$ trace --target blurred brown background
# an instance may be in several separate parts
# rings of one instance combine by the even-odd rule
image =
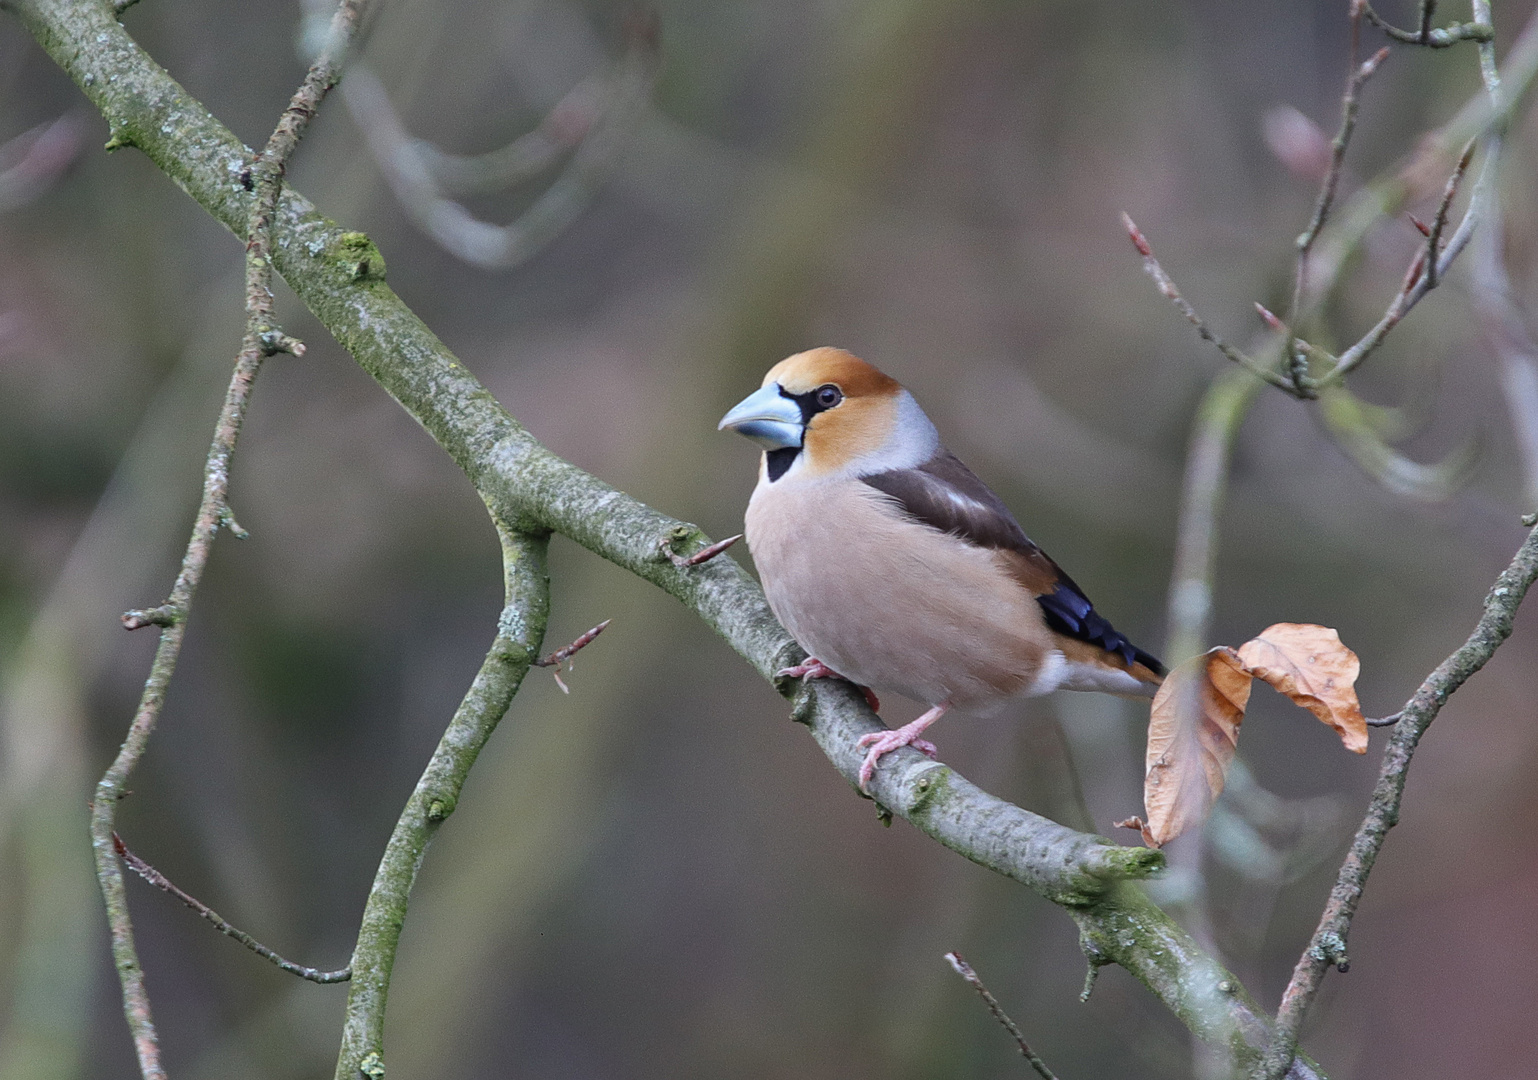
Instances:
[[[1291,247],[1314,195],[1266,150],[1260,118],[1286,103],[1333,131],[1345,61],[1346,3],[937,2],[718,4],[664,0],[661,77],[608,184],[574,225],[525,265],[492,273],[464,265],[409,225],[339,99],[328,103],[290,170],[293,185],[385,251],[391,284],[540,440],[609,482],[720,537],[737,531],[756,467],[752,448],[714,424],[784,353],[834,343],[876,361],[911,387],[949,440],[1124,631],[1159,649],[1184,448],[1196,401],[1220,364],[1143,276],[1115,215],[1130,210],[1206,317],[1239,341],[1257,328],[1250,302],[1285,305]],[[1107,969],[1087,1006],[1073,924],[1056,908],[896,824],[884,830],[761,681],[682,607],[557,537],[551,648],[605,617],[615,623],[578,661],[568,697],[536,670],[479,764],[421,876],[391,990],[390,1077],[1022,1077],[1026,1066],[940,955],[959,948],[1064,1078],[1185,1077],[1198,1068],[1186,1032],[1123,971]],[[240,246],[133,150],[104,155],[105,126],[12,18],[0,18],[0,140],[68,114],[82,149],[70,169],[0,212],[0,1077],[102,1080],[135,1075],[89,861],[84,802],[125,730],[155,642],[117,627],[119,612],[161,600],[186,537],[209,433],[241,329]],[[220,538],[163,720],[120,819],[128,842],[176,881],[290,959],[342,966],[376,861],[405,796],[488,644],[500,604],[496,538],[473,492],[447,459],[285,292],[279,316],[311,349],[264,370],[234,472],[233,505],[251,540]],[[1483,592],[1519,542],[1527,498],[1496,366],[1469,311],[1465,264],[1352,383],[1363,397],[1423,414],[1406,454],[1431,461],[1475,435],[1484,449],[1469,484],[1440,504],[1389,494],[1342,455],[1309,406],[1264,392],[1241,431],[1217,577],[1217,641],[1237,643],[1275,620],[1331,624],[1361,656],[1368,714],[1391,712],[1471,627]],[[1528,607],[1509,646],[1450,705],[1427,739],[1352,936],[1351,974],[1329,977],[1303,1042],[1337,1079],[1538,1075],[1535,795],[1538,614]],[[1226,799],[1200,855],[1157,889],[1182,917],[1204,920],[1229,963],[1272,1008],[1323,900],[1375,773],[1384,736],[1359,760],[1322,726],[1260,690],[1240,748],[1256,780]],[[466,154],[505,144],[619,51],[621,7],[596,0],[390,0],[364,53],[414,133]],[[135,878],[127,885],[169,1069],[176,1080],[329,1077],[346,989],[305,984],[262,963]],[[1140,807],[1143,709],[1114,699],[1062,694],[995,721],[950,718],[937,729],[944,758],[997,794],[1072,822],[1072,759],[1098,831]],[[143,0],[124,20],[149,51],[249,144],[263,140],[302,73],[293,0]],[[1394,54],[1367,91],[1350,176],[1376,176],[1479,89],[1474,52]],[[1382,225],[1332,312],[1340,337],[1356,336],[1392,294],[1416,238],[1403,222]],[[1535,123],[1521,118],[1503,172],[1513,278],[1531,307],[1538,221]],[[470,203],[487,220],[510,221],[533,197],[528,188]],[[1527,20],[1526,1],[1496,12],[1503,43]]]

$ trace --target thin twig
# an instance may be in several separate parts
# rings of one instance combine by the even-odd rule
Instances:
[[[1287,321],[1297,325],[1306,292],[1310,254],[1333,204],[1343,169],[1345,155],[1354,131],[1362,88],[1390,53],[1386,46],[1362,64],[1357,61],[1363,4],[1354,1],[1350,6],[1350,24],[1347,83],[1342,98],[1341,124],[1331,145],[1331,161],[1321,185],[1311,220],[1296,242],[1297,251],[1293,294]],[[1300,396],[1305,394],[1307,363],[1296,347],[1295,339],[1290,332],[1283,353],[1291,381]]]
[[[285,165],[324,95],[337,80],[343,55],[357,29],[366,0],[342,0],[333,19],[329,46],[311,68],[252,169],[254,194],[247,219],[246,286],[247,328],[206,461],[203,492],[193,531],[169,599],[160,608],[128,613],[124,625],[161,625],[162,632],[136,713],[118,755],[97,785],[92,807],[91,830],[98,878],[106,905],[114,955],[122,988],[124,1008],[144,1080],[164,1080],[156,1030],[137,952],[114,837],[116,809],[158,719],[185,634],[186,618],[217,534],[224,526],[238,532],[227,503],[230,466],[255,377],[267,352],[263,339],[277,330],[271,323],[272,305],[271,226]],[[142,623],[131,617],[148,616]]]
[[[569,687],[561,678],[561,666],[593,641],[613,620],[607,619],[582,634],[570,643],[542,658],[533,661],[533,666],[554,668],[554,678],[563,693],[570,693]]]
[[[1467,145],[1445,187],[1435,223],[1431,228],[1426,247],[1419,251],[1407,270],[1403,283],[1381,318],[1364,336],[1340,354],[1331,369],[1310,383],[1317,389],[1337,385],[1371,355],[1417,303],[1439,284],[1468,243],[1484,214],[1484,206],[1490,195],[1499,158],[1500,139],[1487,134],[1485,158],[1469,204],[1459,225],[1432,265],[1431,244],[1439,242],[1452,201],[1472,158],[1476,143],[1472,142]]]
[[[1363,4],[1363,12],[1368,20],[1389,37],[1402,43],[1434,48],[1446,48],[1464,41],[1481,43],[1491,40],[1494,30],[1489,24],[1476,21],[1437,28],[1430,26],[1436,7],[1434,0],[1423,0],[1420,11],[1418,30],[1405,30],[1393,25],[1377,14],[1369,4]]]
[[[743,533],[735,535],[714,543],[688,556],[681,556],[671,550],[671,538],[664,542],[667,553],[674,565],[682,568],[700,565],[713,559],[731,547],[743,538]]]
[[[313,982],[329,984],[345,981],[351,977],[350,966],[332,972],[293,963],[229,923],[206,905],[178,887],[153,866],[127,848],[118,834],[114,831],[113,840],[116,852],[132,870],[147,882],[177,898],[216,928],[219,932],[236,940],[258,955],[268,960],[281,969]]]
[[[957,952],[949,952],[943,956],[958,974],[975,989],[993,1016],[1013,1037],[1021,1053],[1044,1080],[1059,1080],[1039,1056],[1030,1047],[1020,1029],[1005,1012],[972,967]]]
[[[1368,876],[1391,826],[1397,824],[1408,768],[1419,741],[1448,698],[1492,657],[1499,646],[1510,636],[1517,609],[1538,574],[1538,530],[1534,528],[1484,600],[1484,612],[1466,642],[1431,673],[1401,711],[1387,747],[1369,809],[1353,841],[1313,937],[1297,963],[1277,1015],[1275,1036],[1266,1058],[1264,1075],[1272,1080],[1281,1077],[1292,1064],[1303,1019],[1320,986],[1327,967],[1347,965],[1346,939]]]
[[[1436,287],[1439,281],[1440,240],[1448,218],[1449,212],[1459,186],[1472,158],[1477,143],[1472,139],[1466,146],[1444,188],[1443,196],[1428,232],[1425,259],[1426,291]]]
[[[1210,329],[1184,297],[1153,254],[1150,244],[1129,215],[1124,212],[1121,220],[1134,246],[1142,257],[1144,270],[1154,281],[1162,293],[1197,330],[1202,339],[1212,344],[1227,358],[1272,385],[1298,396],[1298,392],[1290,381],[1274,370],[1264,366],[1228,343]]]

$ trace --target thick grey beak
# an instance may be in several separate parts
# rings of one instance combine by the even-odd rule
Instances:
[[[770,383],[743,400],[723,417],[718,426],[718,430],[732,429],[771,450],[803,446],[804,424],[800,406],[793,400],[784,396],[778,383]]]

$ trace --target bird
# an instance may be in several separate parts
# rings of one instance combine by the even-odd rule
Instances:
[[[1029,538],[1002,500],[941,442],[936,428],[909,391],[878,368],[840,348],[822,347],[794,354],[770,368],[759,388],[724,415],[717,430],[733,430],[763,446],[758,480],[745,512],[745,535],[771,610],[809,658],[777,674],[805,679],[839,677],[860,687],[877,710],[875,691],[892,691],[929,707],[904,727],[865,735],[858,787],[865,792],[882,757],[903,745],[936,756],[924,732],[951,709],[987,717],[1017,699],[1068,689],[1152,698],[1166,673],[1161,661],[1133,644],[1098,612],[1080,587]]]

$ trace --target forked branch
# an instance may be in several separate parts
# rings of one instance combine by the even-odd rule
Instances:
[[[256,162],[240,174],[253,192],[242,226],[246,242],[246,330],[205,465],[203,492],[189,543],[169,599],[157,608],[126,613],[123,622],[128,629],[157,624],[163,630],[130,730],[116,758],[98,783],[92,805],[91,832],[98,879],[105,900],[115,961],[122,987],[124,1007],[144,1080],[164,1080],[164,1073],[143,973],[137,955],[115,839],[116,806],[125,793],[127,780],[143,754],[163,706],[166,692],[180,653],[191,603],[220,528],[240,534],[227,501],[230,467],[255,378],[264,358],[276,351],[303,353],[302,345],[282,335],[272,322],[272,224],[282,187],[283,169],[323,97],[339,77],[342,61],[368,0],[342,0],[334,17],[328,46],[310,69]],[[135,137],[120,125],[113,125],[112,145],[129,145]],[[98,7],[92,14],[109,21],[120,11]]]

